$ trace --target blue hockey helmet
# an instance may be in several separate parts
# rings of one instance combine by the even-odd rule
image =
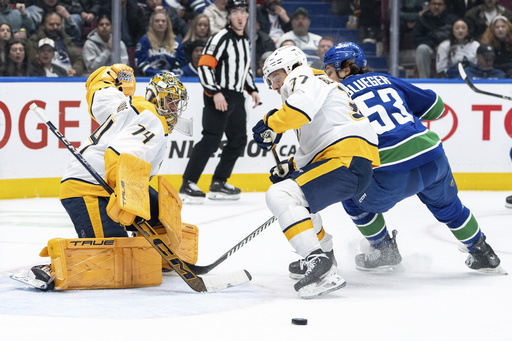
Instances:
[[[350,42],[343,42],[334,46],[327,51],[324,56],[324,65],[333,64],[336,71],[339,71],[341,68],[341,63],[346,60],[354,60],[356,65],[360,68],[367,65],[367,61],[364,52],[361,47],[354,43]]]

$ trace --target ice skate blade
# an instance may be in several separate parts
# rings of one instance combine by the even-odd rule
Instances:
[[[508,273],[500,264],[498,267],[494,268],[487,268],[475,269],[474,271],[481,273],[493,275],[508,275]]]
[[[319,282],[308,285],[302,288],[298,291],[299,295],[302,299],[312,299],[332,292],[340,289],[346,286],[346,281],[340,276],[336,270],[331,270],[331,272],[327,275]]]
[[[364,272],[383,273],[387,273],[394,272],[398,271],[400,269],[400,265],[398,263],[397,265],[385,266],[378,267],[374,268],[367,268],[361,267],[357,265],[354,267],[358,270]]]
[[[239,200],[240,198],[240,194],[231,195],[220,192],[211,192],[207,194],[208,199],[212,200],[216,200],[223,201],[221,200],[228,201],[232,201]]]
[[[196,205],[200,205],[204,203],[205,199],[204,197],[194,197],[190,196],[181,193],[179,194],[181,198],[183,203],[186,204]]]

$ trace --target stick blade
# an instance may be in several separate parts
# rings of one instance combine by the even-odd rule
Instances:
[[[466,80],[467,78],[467,74],[466,74],[464,69],[462,63],[458,63],[458,70],[460,75],[463,80]]]
[[[204,283],[208,292],[213,292],[236,286],[249,282],[253,278],[247,270],[239,270],[234,272],[226,274],[216,276],[212,276],[202,277]]]

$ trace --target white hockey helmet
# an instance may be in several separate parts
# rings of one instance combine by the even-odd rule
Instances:
[[[263,68],[263,77],[267,84],[271,87],[270,81],[268,80],[268,76],[272,73],[277,70],[282,69],[288,74],[294,69],[296,65],[307,65],[307,56],[301,49],[296,46],[284,46],[277,49],[265,60]]]

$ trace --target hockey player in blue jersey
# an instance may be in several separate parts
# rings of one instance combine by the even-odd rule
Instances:
[[[396,243],[396,230],[389,236],[383,214],[400,201],[416,194],[438,221],[446,224],[455,237],[462,243],[469,254],[465,264],[471,269],[492,272],[502,272],[500,260],[488,243],[477,221],[469,209],[462,204],[458,196],[458,190],[440,139],[436,133],[427,129],[420,121],[437,119],[444,114],[444,102],[433,90],[424,90],[398,78],[385,74],[376,73],[367,67],[365,54],[358,45],[349,42],[339,44],[330,49],[324,56],[325,71],[330,78],[343,84],[361,112],[369,118],[379,137],[379,153],[381,161],[380,167],[374,169],[373,178],[367,190],[360,196],[343,202],[343,206],[372,248],[368,252],[355,255],[356,267],[361,270],[369,270],[379,268],[391,268],[400,263],[402,259]],[[300,272],[300,266],[295,262],[290,265],[290,272]]]

